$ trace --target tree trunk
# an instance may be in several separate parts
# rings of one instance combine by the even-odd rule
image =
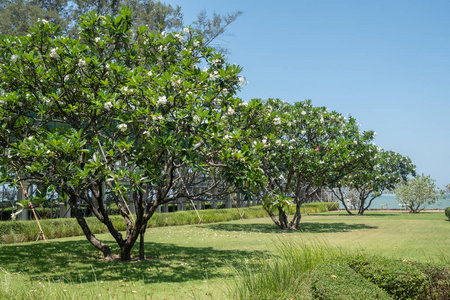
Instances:
[[[71,195],[69,199],[69,204],[73,213],[74,213],[76,219],[78,223],[82,229],[86,237],[91,244],[103,253],[105,261],[106,260],[112,260],[111,250],[109,246],[106,245],[96,238],[94,234],[91,231],[82,213],[78,208],[76,204],[77,198],[75,195]]]
[[[132,245],[126,243],[121,247],[120,260],[123,261],[131,261],[131,253]]]
[[[286,213],[281,206],[278,206],[279,216],[279,221],[281,225],[281,229],[285,229],[283,230],[289,229],[288,217]]]
[[[281,229],[284,229],[282,224],[275,216],[272,210],[264,206],[264,208],[269,215],[272,220],[275,224],[276,225]]]
[[[294,218],[295,219],[294,228],[292,229],[298,229],[300,225],[301,215],[301,204],[299,201],[296,206],[296,210]]]

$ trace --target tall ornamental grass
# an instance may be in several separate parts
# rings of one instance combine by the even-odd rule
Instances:
[[[315,266],[333,258],[344,255],[343,250],[333,247],[322,241],[316,241],[307,244],[296,242],[277,241],[275,255],[257,257],[256,263],[248,261],[241,266],[233,266],[236,273],[234,284],[229,291],[230,297],[237,299],[253,299],[257,300],[266,299],[297,299],[303,295],[305,291],[309,290],[308,276]]]

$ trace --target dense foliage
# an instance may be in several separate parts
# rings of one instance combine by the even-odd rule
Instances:
[[[353,171],[364,161],[372,159],[374,153],[369,151],[374,132],[361,132],[355,119],[345,117],[324,107],[313,107],[310,101],[298,102],[292,105],[276,99],[270,99],[265,102],[254,100],[249,105],[249,109],[254,109],[259,105],[266,116],[260,123],[259,127],[254,130],[253,135],[255,146],[261,146],[258,152],[264,168],[264,174],[268,183],[264,188],[255,192],[256,197],[261,197],[269,214],[276,225],[283,229],[293,229],[299,227],[301,216],[301,205],[311,200],[321,189],[339,180]],[[288,208],[291,204],[297,208],[291,221],[288,218]]]
[[[19,181],[28,180],[42,184],[57,192],[61,199],[67,198],[70,207],[87,237],[107,258],[111,257],[110,249],[92,234],[79,209],[79,200],[86,202],[97,218],[106,225],[121,248],[121,259],[129,260],[130,250],[152,216],[158,206],[178,198],[205,199],[216,194],[227,193],[238,187],[244,187],[260,179],[259,161],[254,159],[254,149],[246,143],[246,128],[252,124],[236,122],[241,101],[234,96],[242,83],[239,74],[241,67],[227,63],[222,55],[203,45],[203,39],[186,27],[181,33],[157,33],[144,26],[135,31],[131,30],[132,14],[124,7],[117,17],[89,13],[81,18],[79,40],[62,36],[59,28],[45,20],[40,20],[27,36],[4,36],[0,44],[1,78],[0,141],[3,151],[0,155],[2,170],[2,181],[19,185]],[[103,201],[108,196],[115,201],[127,225],[126,238],[113,226]],[[231,141],[223,138],[229,128],[243,133]],[[136,208],[136,220],[128,207],[132,203]],[[245,177],[237,176],[244,171]]]

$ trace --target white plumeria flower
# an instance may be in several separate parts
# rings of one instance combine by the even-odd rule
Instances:
[[[106,102],[104,105],[104,108],[108,110],[112,108],[113,106],[114,105],[110,102]]]
[[[165,105],[167,103],[167,99],[166,96],[159,96],[158,100],[156,104],[159,105]]]
[[[150,132],[148,131],[144,131],[143,134],[144,135],[148,137],[150,136]]]
[[[189,34],[190,32],[189,28],[188,27],[184,27],[183,29],[184,33]]]
[[[233,108],[229,107],[228,106],[227,114],[230,115],[234,114],[235,112],[235,110]]]
[[[12,54],[11,59],[12,62],[16,62],[18,58],[18,55],[13,55]]]
[[[198,122],[200,121],[200,118],[196,115],[193,116],[193,121],[197,123]]]
[[[274,121],[274,125],[280,125],[281,123],[281,118],[279,117],[275,118],[274,117],[273,123]]]
[[[123,132],[125,132],[127,129],[127,125],[125,124],[120,124],[119,126],[118,124],[118,129]]]
[[[99,37],[97,37],[93,40],[97,43],[102,39]]]
[[[29,136],[28,139],[30,141],[31,141],[35,138],[33,136]]]
[[[81,58],[80,60],[79,58],[78,65],[80,67],[86,67],[87,65],[86,61],[85,60]]]
[[[46,19],[42,19],[38,18],[38,21],[39,23],[48,24],[48,21]]]
[[[227,134],[224,136],[224,139],[230,139],[233,137]]]
[[[307,114],[306,111],[302,111],[301,113],[302,115],[306,115]]]
[[[275,144],[276,142],[276,145],[281,145],[282,143],[281,139],[277,139],[279,140],[276,140]]]
[[[306,134],[306,130],[302,130],[301,133],[303,135],[305,135]]]
[[[70,74],[69,76],[68,74],[64,76],[64,81],[68,81],[70,78]]]
[[[215,71],[214,72],[210,74],[210,78],[213,80],[216,80],[220,78],[220,75],[218,71],[217,70]]]
[[[183,37],[181,33],[178,33],[174,34],[174,37],[180,41],[180,42],[183,41]]]
[[[193,44],[194,47],[199,47],[200,43],[199,41],[195,41]]]
[[[239,82],[239,85],[242,86],[245,84],[245,78],[241,76],[241,77],[238,78]]]
[[[59,55],[57,51],[59,49],[55,48],[52,48],[54,49],[51,49],[49,56],[54,59],[59,58]]]
[[[149,76],[153,76],[153,74],[151,70],[146,74]]]
[[[213,66],[217,65],[221,63],[221,59],[213,59],[211,62]]]

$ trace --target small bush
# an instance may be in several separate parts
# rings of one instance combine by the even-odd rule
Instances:
[[[386,291],[396,299],[424,299],[429,289],[429,277],[412,264],[406,261],[394,260],[381,257],[366,257],[360,256],[353,259],[348,263],[350,267],[362,276]]]
[[[311,290],[313,299],[331,300],[366,299],[394,299],[388,295],[388,293],[360,275],[347,265],[343,264],[338,264],[327,262],[316,267],[316,268],[311,275]]]
[[[445,210],[445,214],[448,219],[450,220],[450,207],[447,207]]]

